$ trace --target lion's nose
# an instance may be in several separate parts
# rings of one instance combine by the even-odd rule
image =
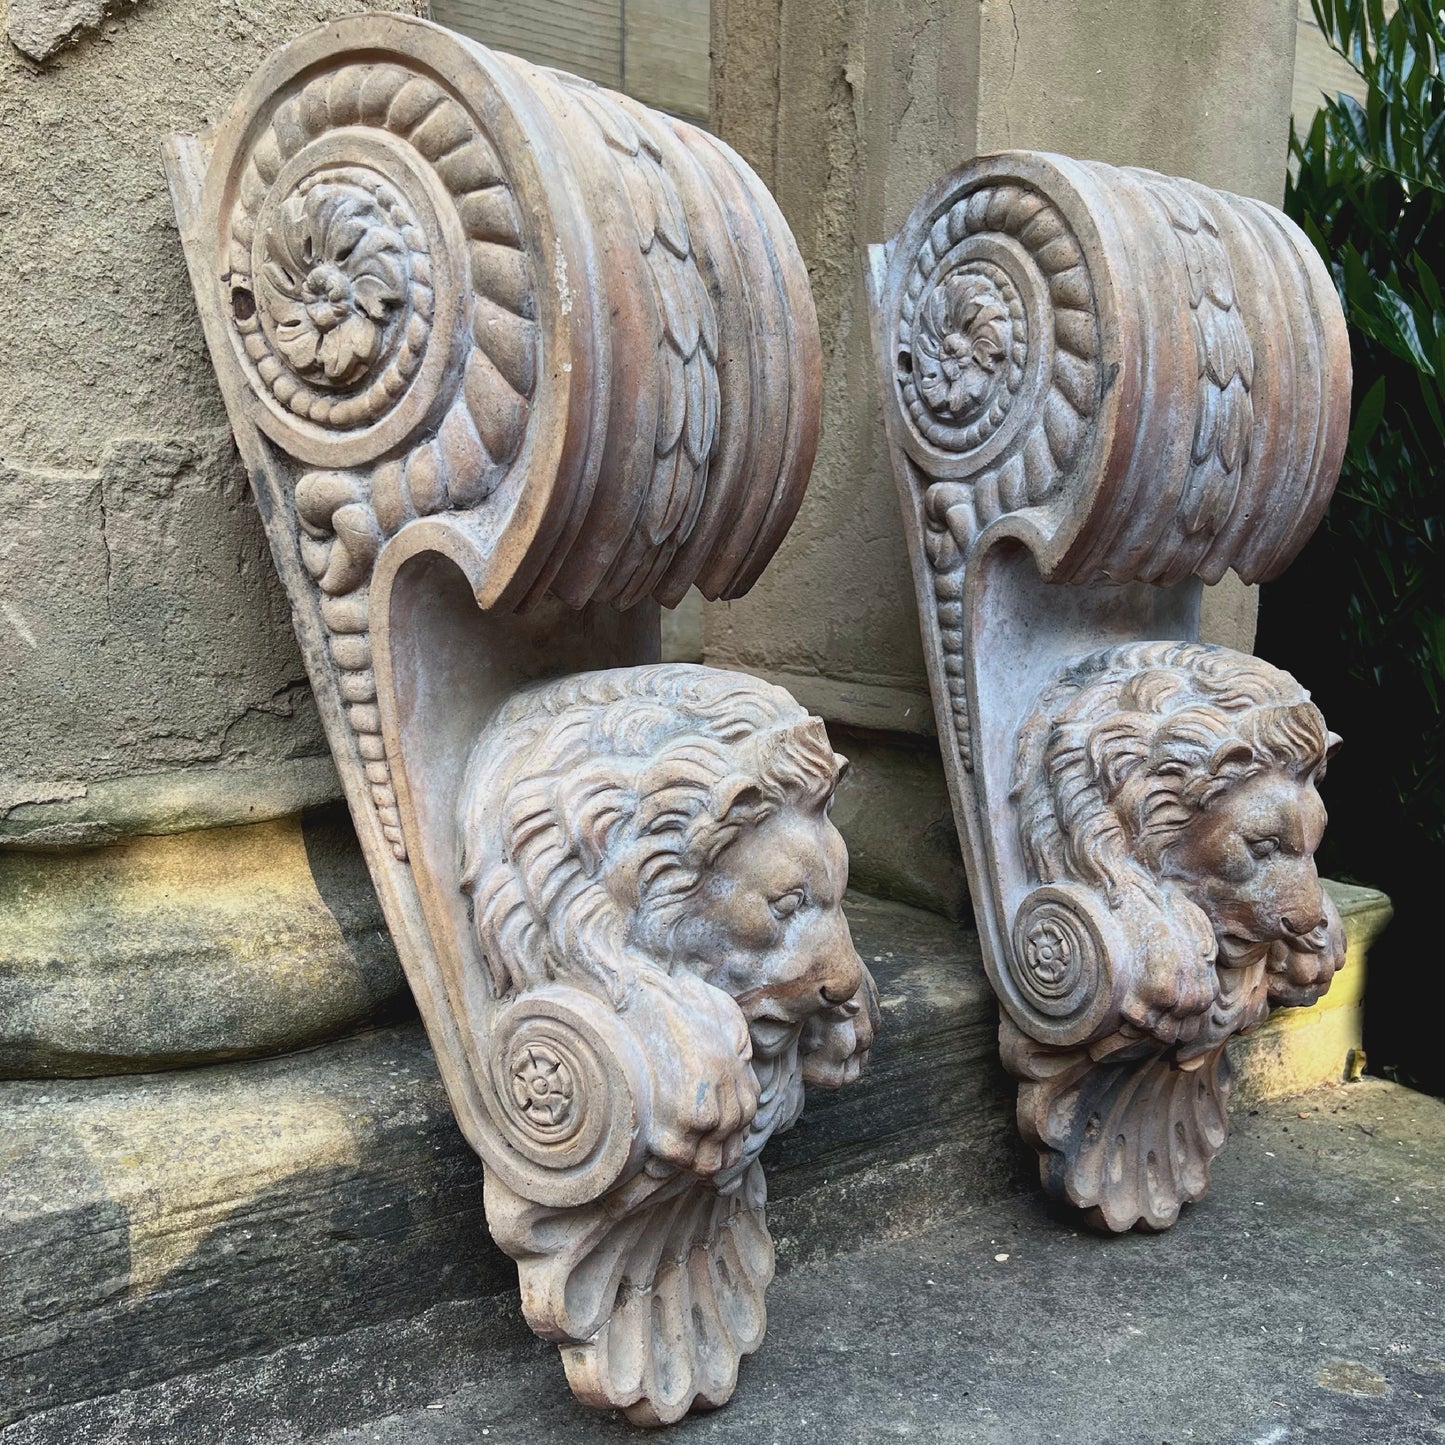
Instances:
[[[1282,916],[1281,921],[1284,928],[1291,934],[1297,937],[1302,937],[1312,933],[1321,928],[1325,921],[1323,913],[1317,911],[1312,918],[1301,919],[1288,915]]]
[[[827,976],[820,986],[820,994],[826,1007],[836,1007],[846,1003],[858,992],[862,982],[861,961],[855,956],[839,961],[829,969]]]

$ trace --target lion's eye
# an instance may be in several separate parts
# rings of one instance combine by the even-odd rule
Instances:
[[[775,916],[780,919],[791,917],[802,905],[805,899],[805,891],[801,888],[795,888],[770,901],[770,907]]]
[[[1278,838],[1268,837],[1251,841],[1248,846],[1252,854],[1257,858],[1265,858],[1276,852],[1279,846]]]

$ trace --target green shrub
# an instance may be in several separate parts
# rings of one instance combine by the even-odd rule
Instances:
[[[1436,1017],[1428,1035],[1407,1017],[1381,1018],[1381,1009],[1422,1017],[1429,994],[1442,1003],[1434,897],[1445,877],[1445,389],[1445,88],[1441,73],[1445,18],[1428,0],[1403,0],[1387,19],[1381,0],[1311,0],[1325,40],[1359,72],[1367,96],[1362,104],[1346,94],[1326,101],[1305,132],[1293,131],[1285,208],[1310,236],[1331,269],[1351,331],[1355,407],[1342,477],[1326,523],[1290,575],[1266,590],[1261,609],[1260,651],[1300,673],[1347,744],[1326,786],[1332,824],[1323,861],[1331,872],[1380,885],[1395,896],[1398,916],[1379,957],[1389,966],[1374,979],[1372,1064],[1393,1064],[1411,1078],[1445,1087]]]
[[[1293,134],[1290,148],[1298,171],[1287,185],[1285,209],[1306,230],[1332,269],[1351,331],[1356,403],[1346,461],[1326,530],[1341,568],[1338,582],[1349,594],[1344,656],[1356,682],[1381,689],[1408,709],[1420,728],[1418,747],[1390,762],[1391,780],[1403,806],[1437,841],[1445,842],[1445,755],[1439,727],[1445,695],[1445,306],[1439,277],[1445,277],[1445,88],[1440,69],[1445,23],[1426,0],[1407,0],[1385,21],[1380,0],[1314,0],[1315,15],[1328,42],[1358,70],[1368,90],[1365,105],[1345,94],[1326,102],[1305,135]]]

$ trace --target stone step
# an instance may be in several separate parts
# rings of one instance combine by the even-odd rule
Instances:
[[[154,1382],[329,1334],[408,1318],[443,1301],[470,1302],[515,1292],[516,1268],[490,1243],[481,1206],[482,1169],[452,1120],[425,1036],[415,1021],[271,1060],[125,1078],[0,1083],[0,1165],[7,1183],[0,1223],[0,1420]],[[995,1193],[1032,1176],[1032,1162],[1014,1138],[1009,1087],[996,1058],[994,1004],[982,974],[976,936],[929,913],[856,895],[849,901],[857,942],[877,974],[887,1023],[865,1078],[843,1092],[815,1094],[800,1126],[773,1146],[770,1168],[772,1218],[783,1263],[853,1243],[861,1227],[880,1235],[943,1215],[956,1192]]]
[[[451,1359],[416,1320],[426,1312],[455,1308],[475,1352],[478,1331],[512,1328],[516,1269],[489,1241],[481,1206],[481,1168],[452,1121],[421,1026],[411,1022],[270,1060],[124,1078],[0,1083],[0,1260],[0,1422],[174,1382],[189,1376],[372,1329]],[[996,1012],[973,933],[930,913],[854,893],[847,903],[856,941],[879,982],[885,1022],[866,1075],[841,1093],[815,1093],[798,1128],[769,1146],[770,1214],[782,1270],[872,1241],[906,1237],[952,1216],[962,1204],[1032,1193],[1036,1165],[1013,1128],[1013,1089],[997,1061]],[[1298,1059],[1341,1073],[1339,1018],[1323,1013],[1240,1042],[1241,1099],[1299,1085]],[[1343,901],[1356,975],[1367,922],[1381,918],[1379,894]],[[1348,968],[1335,986],[1342,1001],[1359,992]]]
[[[1445,1102],[1369,1079],[1243,1112],[1215,1173],[1214,1191],[1165,1235],[1094,1236],[1049,1211],[1035,1191],[956,1197],[950,1219],[896,1240],[861,1240],[830,1258],[794,1263],[769,1291],[769,1338],[744,1368],[731,1405],[683,1425],[689,1445],[832,1440],[844,1445],[898,1438],[987,1445],[1143,1445],[1163,1441],[1423,1445],[1445,1435],[1445,1338],[1438,1301],[1445,1296]],[[561,1445],[643,1439],[622,1421],[585,1410],[568,1393],[555,1349],[531,1335],[512,1297],[443,1302],[411,1320],[361,1327],[147,1388],[48,1411],[0,1432],[4,1445]]]

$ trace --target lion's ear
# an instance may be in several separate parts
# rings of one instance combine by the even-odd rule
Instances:
[[[715,815],[720,821],[730,819],[734,813],[749,814],[757,812],[765,805],[765,794],[756,781],[744,775],[736,775],[720,782],[714,791]]]

